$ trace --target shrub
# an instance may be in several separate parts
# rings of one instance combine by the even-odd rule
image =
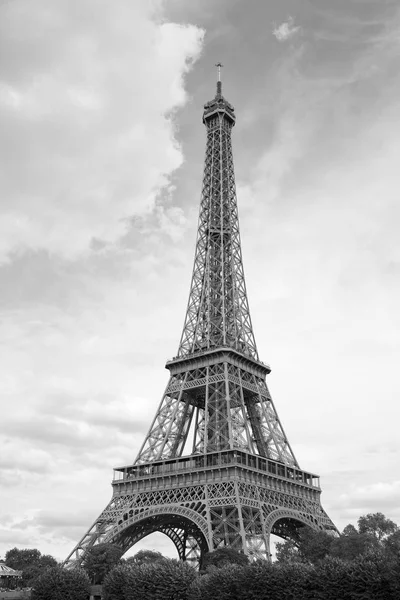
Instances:
[[[387,600],[398,596],[392,595],[392,591],[390,567],[389,561],[379,552],[372,552],[364,556],[360,556],[351,563],[351,568],[348,582],[351,592],[350,596],[353,600],[360,598],[367,600]]]
[[[182,563],[172,560],[166,560],[151,564],[146,564],[131,568],[126,571],[126,578],[123,590],[123,600],[187,600],[189,586],[197,576],[196,571],[186,563]]]
[[[247,556],[243,553],[228,547],[224,547],[218,549],[214,551],[205,553],[203,560],[203,568],[206,569],[210,566],[214,566],[220,568],[230,564],[231,565],[245,565],[249,564],[249,560]]]
[[[87,600],[90,590],[90,583],[87,574],[81,569],[68,570],[58,566],[50,568],[40,575],[36,581],[34,590],[32,594],[32,600]]]
[[[102,584],[105,577],[111,570],[115,566],[119,563],[123,552],[119,547],[109,543],[102,543],[90,547],[86,552],[82,564],[82,566],[87,573],[92,584]]]
[[[103,592],[105,600],[125,600],[125,595],[124,591],[130,571],[135,568],[135,567],[128,563],[118,565],[112,569],[104,579],[103,588]]]
[[[188,600],[238,600],[243,598],[244,578],[245,567],[240,566],[234,565],[226,565],[218,568],[214,566],[209,566],[206,574],[193,581],[188,593]]]

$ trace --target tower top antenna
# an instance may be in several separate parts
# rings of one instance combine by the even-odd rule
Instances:
[[[219,62],[214,65],[218,68],[218,72],[217,91],[217,95],[221,95],[222,93],[221,71],[221,69],[223,66],[221,62]]]

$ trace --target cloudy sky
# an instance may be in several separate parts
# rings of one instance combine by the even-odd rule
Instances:
[[[252,318],[261,359],[273,367],[268,382],[280,416],[301,467],[321,475],[323,506],[340,529],[364,513],[382,511],[400,524],[399,364],[400,326],[400,202],[400,6],[397,0],[165,0],[35,0],[0,0],[0,556],[13,547],[34,547],[64,559],[111,498],[112,467],[133,462],[169,378],[163,364],[177,352],[191,276],[205,143],[201,106],[215,94],[215,62],[222,61],[224,94],[235,106],[237,118],[233,139],[244,260]],[[170,546],[156,537],[145,543],[170,554]]]

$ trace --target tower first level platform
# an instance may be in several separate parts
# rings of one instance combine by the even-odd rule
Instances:
[[[269,542],[271,532],[284,538],[296,538],[300,527],[307,525],[315,529],[332,529],[332,523],[322,508],[320,502],[319,478],[315,475],[279,462],[237,450],[230,450],[207,454],[126,466],[114,470],[113,497],[85,542],[90,543],[90,537],[101,535],[103,541],[114,543],[126,550],[141,539],[153,532],[160,531],[166,534],[176,545],[180,558],[198,563],[204,552],[227,546],[241,551],[245,548],[250,558],[268,558],[270,553]]]

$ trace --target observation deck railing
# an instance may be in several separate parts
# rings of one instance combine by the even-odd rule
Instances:
[[[113,484],[125,481],[143,479],[160,476],[169,476],[178,473],[219,468],[225,468],[229,466],[245,467],[285,481],[293,482],[319,490],[319,477],[315,475],[277,461],[238,450],[228,450],[219,452],[194,455],[169,460],[151,462],[139,465],[122,466],[114,469],[114,475]]]

